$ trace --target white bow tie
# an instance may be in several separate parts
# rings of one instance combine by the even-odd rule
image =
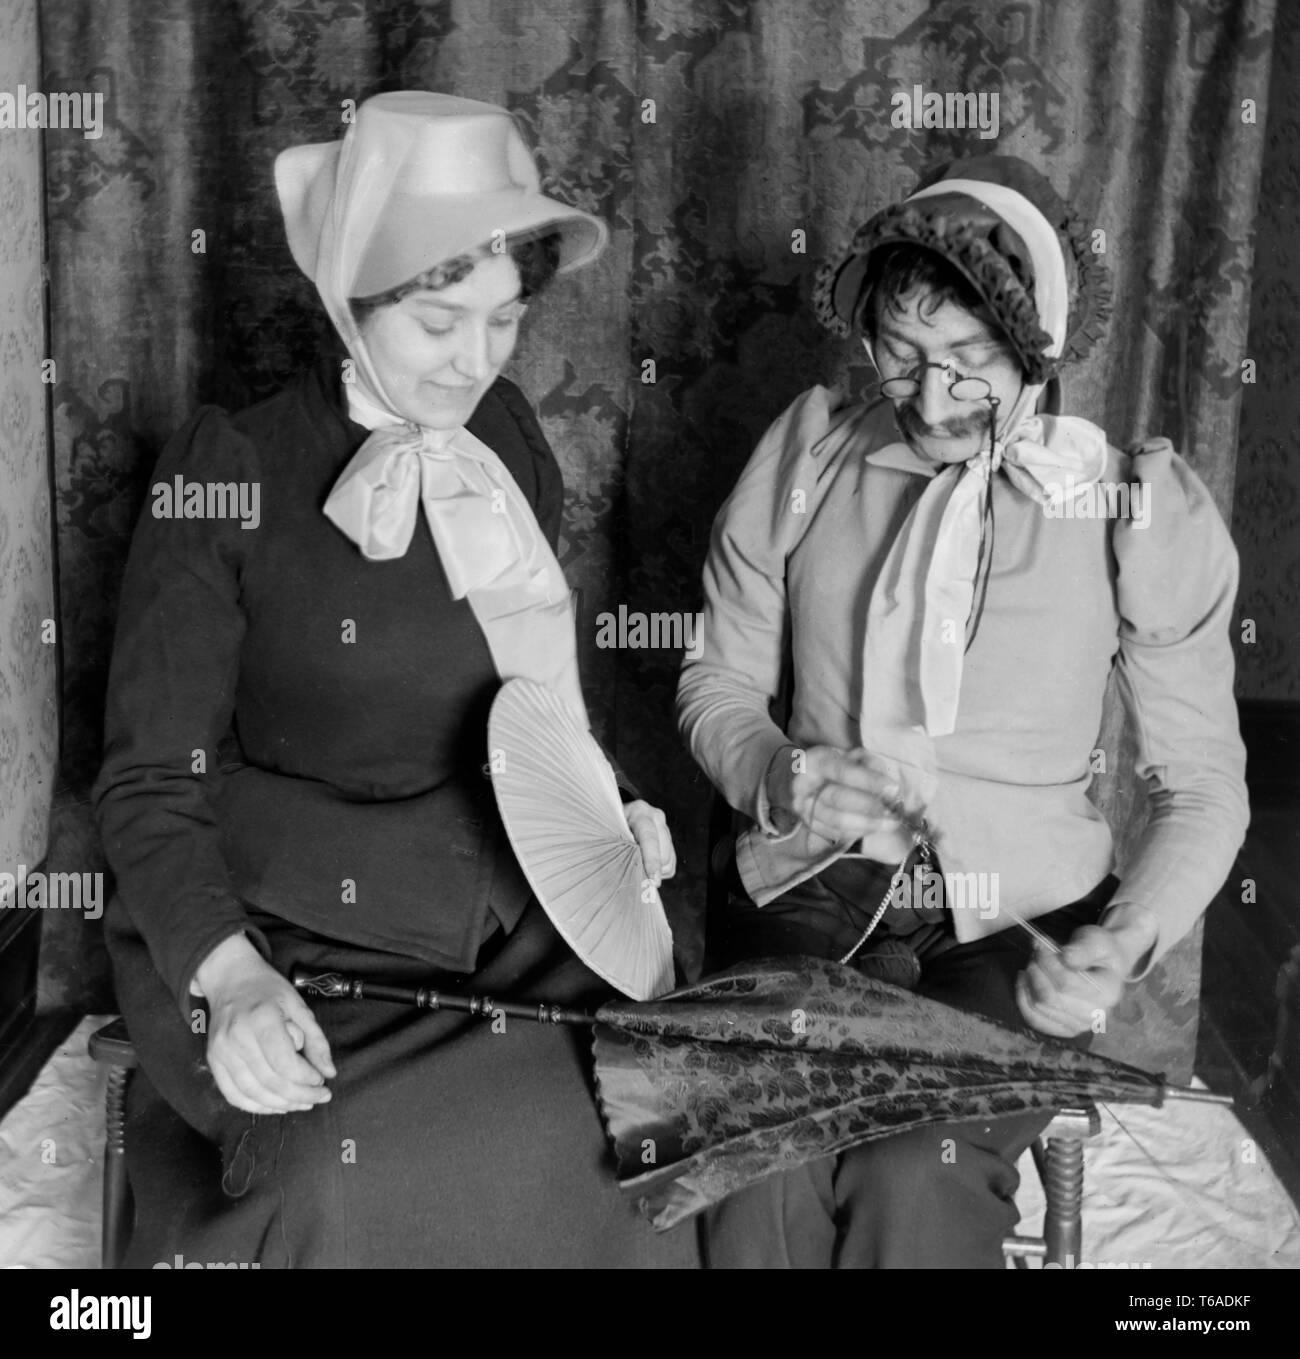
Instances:
[[[863,747],[884,760],[905,789],[905,802],[926,806],[933,796],[936,763],[933,738],[954,732],[963,677],[967,625],[974,601],[984,497],[991,477],[1001,470],[1016,489],[1043,506],[1058,502],[1061,495],[1081,493],[1101,476],[1107,458],[1107,443],[1103,431],[1083,419],[1035,416],[1020,421],[1012,437],[960,464],[939,465],[921,458],[904,442],[891,443],[867,455],[869,463],[924,475],[931,479],[895,538],[874,587],[865,627],[860,734]],[[861,853],[891,862],[907,850],[911,840],[902,823],[892,823],[861,842]]]
[[[585,719],[570,595],[563,571],[540,530],[534,512],[500,457],[463,427],[449,435],[404,422],[349,388],[349,413],[373,431],[342,471],[325,502],[324,513],[373,561],[400,559],[408,550],[422,509],[454,599],[467,599],[484,635],[500,678],[526,677],[553,688]]]
[[[375,430],[350,461],[325,502],[324,513],[355,542],[370,561],[401,558],[410,546],[419,509],[423,508],[454,598],[463,598],[473,589],[503,582],[514,572],[520,584],[525,578],[545,597],[552,583],[560,594],[567,592],[562,580],[549,581],[545,555],[538,551],[541,536],[534,516],[496,455],[462,429],[446,440],[412,425],[394,425]]]
[[[931,736],[949,734],[954,729],[963,671],[966,624],[972,608],[978,560],[983,497],[990,477],[1001,469],[1018,490],[1044,507],[1059,500],[1063,483],[1079,494],[1102,476],[1108,448],[1104,432],[1088,421],[1071,417],[1031,416],[1021,421],[1012,437],[980,452],[965,463],[939,467],[919,457],[905,442],[892,443],[866,456],[868,462],[930,476],[931,481],[898,534],[875,587],[867,616],[864,724],[915,725],[917,718]],[[924,544],[934,544],[927,557]]]

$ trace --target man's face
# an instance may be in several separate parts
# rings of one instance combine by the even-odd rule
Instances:
[[[988,444],[989,400],[957,401],[948,390],[957,376],[979,378],[990,384],[990,395],[999,400],[999,431],[1004,433],[1004,423],[1023,387],[1023,375],[1018,360],[1000,334],[966,310],[946,300],[934,308],[930,295],[919,290],[900,299],[900,307],[878,310],[872,351],[882,380],[912,376],[921,383],[918,395],[895,401],[895,419],[909,444],[920,456],[939,463],[963,463]]]

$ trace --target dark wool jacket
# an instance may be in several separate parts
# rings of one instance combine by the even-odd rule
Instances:
[[[104,763],[94,791],[101,833],[119,896],[113,908],[127,912],[184,1013],[193,972],[212,947],[244,928],[265,952],[265,941],[246,923],[245,901],[327,937],[415,957],[441,968],[468,972],[493,925],[513,926],[530,894],[502,830],[485,770],[487,713],[500,681],[468,602],[454,601],[423,517],[408,552],[398,560],[371,562],[321,513],[332,485],[368,433],[347,418],[337,361],[324,360],[268,400],[234,415],[205,406],[172,438],[156,467],[126,568],[108,691]],[[564,495],[559,467],[535,418],[516,386],[498,379],[467,426],[499,455],[529,501],[552,548],[557,542]],[[260,523],[245,529],[239,519],[155,517],[154,485],[239,483],[258,487]]]

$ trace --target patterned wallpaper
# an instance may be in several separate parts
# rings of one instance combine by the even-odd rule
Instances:
[[[1300,208],[1300,77],[1300,4],[1278,6],[1265,158],[1263,163],[1249,332],[1245,356],[1256,363],[1254,384],[1244,384],[1232,529],[1242,559],[1238,619],[1254,622],[1254,641],[1237,636],[1238,696],[1243,699],[1300,700],[1300,389],[1296,381],[1295,355],[1300,351],[1300,252],[1296,248],[1296,223]]]
[[[41,132],[26,128],[0,128],[0,872],[17,875],[21,864],[34,870],[46,852],[48,814],[56,775],[56,644],[45,623],[55,618],[47,424],[47,387],[42,380],[42,362],[47,355],[42,278],[43,254]],[[39,89],[36,0],[19,0],[0,8],[0,91],[15,93],[21,85]]]

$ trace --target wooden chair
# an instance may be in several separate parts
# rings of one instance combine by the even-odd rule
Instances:
[[[1094,1105],[1062,1109],[1032,1146],[1033,1160],[1043,1186],[1046,1204],[1042,1238],[1014,1235],[1003,1239],[1003,1252],[1021,1268],[1026,1268],[1029,1258],[1042,1258],[1046,1264],[1072,1269],[1082,1261],[1082,1206],[1084,1175],[1084,1142],[1100,1131],[1100,1120]]]
[[[89,1055],[108,1066],[108,1081],[106,1097],[106,1137],[103,1186],[103,1214],[101,1236],[101,1268],[120,1269],[132,1233],[134,1218],[134,1207],[125,1158],[125,1105],[128,1080],[138,1061],[123,1020],[119,1017],[93,1034],[89,1042]]]

